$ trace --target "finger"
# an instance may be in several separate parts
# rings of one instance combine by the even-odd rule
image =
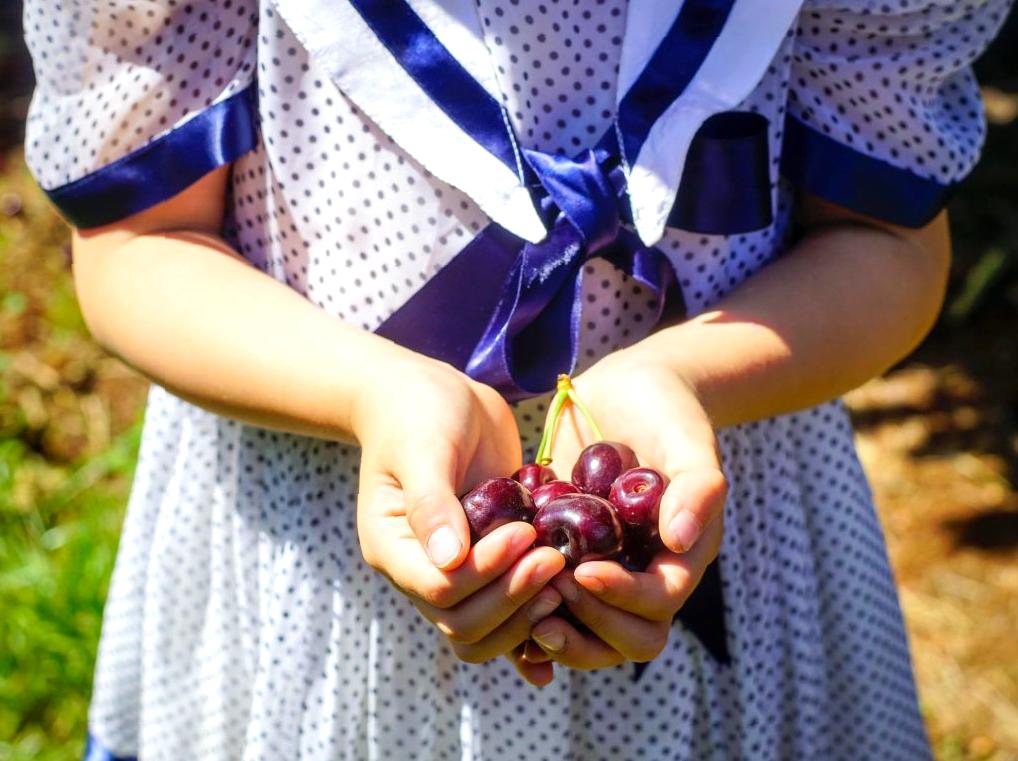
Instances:
[[[681,553],[690,551],[703,533],[722,514],[727,495],[727,481],[720,467],[707,466],[689,469],[673,473],[661,501],[659,529],[662,541],[672,552]]]
[[[540,593],[533,603],[517,611],[504,623],[478,642],[472,644],[453,642],[452,647],[458,658],[469,663],[482,663],[510,652],[523,643],[529,638],[531,629],[535,624],[545,618],[561,604],[561,598],[554,589],[548,588]]]
[[[373,534],[371,541],[374,567],[386,574],[401,591],[436,608],[452,608],[504,574],[533,544],[536,533],[531,525],[521,522],[515,522],[499,528],[473,546],[464,563],[454,570],[447,572],[435,568],[427,558],[420,544],[409,534],[394,539],[380,540],[390,534],[383,521],[367,522],[363,533]],[[406,532],[406,522],[398,517],[403,527]]]
[[[565,559],[556,549],[541,546],[526,554],[494,581],[452,608],[441,609],[421,600],[415,603],[422,614],[454,642],[465,644],[476,643],[487,637],[521,607],[539,593],[564,567]],[[561,601],[557,594],[550,600],[545,596],[539,602],[543,604],[543,613],[535,621],[551,614]]]
[[[523,647],[523,657],[526,661],[536,664],[551,662],[551,658],[533,640],[528,640]]]
[[[570,611],[598,637],[612,649],[622,654],[626,659],[638,662],[647,662],[659,655],[667,641],[671,621],[651,621],[607,604],[579,586],[568,573],[562,573],[553,581],[553,585],[566,601]]]
[[[526,660],[524,652],[526,644],[519,646],[506,656],[523,679],[534,686],[542,688],[551,682],[554,676],[553,667],[549,659],[539,663],[531,662]]]
[[[613,667],[625,662],[625,657],[594,635],[581,633],[562,619],[556,616],[547,618],[532,630],[531,636],[544,652],[556,662],[573,669],[588,670]]]
[[[691,551],[680,555],[664,550],[655,555],[643,573],[628,571],[616,563],[608,561],[597,561],[581,564],[574,572],[574,580],[584,589],[606,604],[652,621],[669,622],[687,600],[699,583],[707,567],[718,555],[723,535],[723,520],[716,520],[708,526],[704,534]]]
[[[455,453],[452,447],[435,446],[426,452],[419,452],[403,460],[401,471],[395,474],[405,494],[406,518],[413,532],[424,548],[431,562],[439,569],[448,570],[458,567],[465,559],[470,548],[470,532],[464,511],[455,493],[456,471]]]
[[[617,563],[609,561],[594,561],[581,564],[574,570],[574,579],[584,589],[606,604],[651,621],[670,621],[686,600],[696,582],[688,567],[691,558],[689,554],[679,555],[668,551],[659,554],[667,556],[650,572],[635,572],[629,571]]]
[[[724,531],[724,517],[720,516],[708,525],[699,539],[689,551],[680,555],[664,550],[655,555],[646,568],[647,574],[671,576],[673,584],[682,584],[683,603],[699,582],[708,565],[716,559],[721,547]]]
[[[679,407],[669,419],[662,421],[657,446],[648,453],[652,464],[660,469],[669,481],[661,501],[659,516],[659,533],[664,544],[674,552],[684,552],[689,550],[706,527],[721,514],[727,493],[727,484],[722,468],[719,444],[713,426],[694,396],[687,394],[676,394],[675,399]]]

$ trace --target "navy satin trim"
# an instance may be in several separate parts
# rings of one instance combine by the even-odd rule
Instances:
[[[398,62],[435,104],[474,140],[512,169],[518,171],[518,163],[505,116],[499,104],[449,52],[420,18],[404,0],[350,0],[352,5]]]
[[[673,102],[682,94],[701,66],[721,33],[736,0],[687,0],[683,4],[672,25],[640,75],[623,98],[619,108],[619,122],[626,160],[630,163],[634,163],[654,124]]]
[[[690,147],[673,207],[666,222],[667,226],[698,233],[724,235],[742,234],[769,227],[773,220],[772,197],[770,177],[769,122],[764,116],[750,112],[722,112],[707,119],[695,135]]]
[[[70,223],[79,228],[95,227],[113,222],[149,208],[174,196],[214,169],[235,160],[255,147],[257,142],[255,87],[251,85],[242,91],[205,109],[189,120],[139,149],[73,182],[45,192]]]
[[[101,744],[93,735],[89,734],[87,738],[87,742],[83,758],[83,761],[137,761],[137,756],[119,756],[114,754]]]
[[[795,187],[862,214],[905,227],[918,228],[925,226],[947,205],[957,185],[939,183],[859,152],[790,116],[786,121],[782,157],[782,173]]]
[[[377,328],[374,332],[413,350],[449,364],[461,370],[465,369],[502,297],[502,285],[508,277],[523,246],[523,241],[497,225],[490,224]]]

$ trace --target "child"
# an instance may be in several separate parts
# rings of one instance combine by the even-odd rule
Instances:
[[[944,199],[975,162],[983,132],[978,91],[968,67],[1004,19],[1007,0],[628,0],[181,0],[60,3],[28,0],[24,25],[39,76],[25,145],[33,171],[74,227],[74,271],[83,312],[98,341],[153,379],[143,445],[108,602],[92,701],[88,758],[539,759],[928,759],[897,598],[872,502],[838,395],[889,366],[918,343],[938,313],[950,256]],[[624,442],[672,479],[661,508],[662,550],[643,574],[601,561],[566,570],[557,550],[533,547],[532,527],[510,523],[471,548],[457,494],[532,457],[556,374],[569,371],[607,438]],[[568,415],[556,441],[553,468],[565,477],[590,431]],[[582,632],[553,611],[563,602],[587,627]]]

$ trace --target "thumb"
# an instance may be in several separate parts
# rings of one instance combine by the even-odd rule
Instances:
[[[691,549],[707,527],[722,514],[728,491],[726,478],[723,472],[713,431],[708,429],[675,437],[668,445],[669,454],[667,471],[670,481],[662,498],[659,523],[660,537],[672,552],[683,553]]]
[[[439,569],[450,570],[459,566],[465,559],[470,548],[470,532],[464,511],[454,491],[456,469],[453,453],[432,451],[426,456],[417,454],[408,460],[401,473],[396,474],[404,492],[406,515],[409,525],[433,564]]]
[[[682,471],[674,476],[668,486],[662,501],[659,529],[662,540],[669,549],[678,554],[689,551],[711,523],[722,515],[727,492],[727,484],[722,470],[715,468],[697,468]]]

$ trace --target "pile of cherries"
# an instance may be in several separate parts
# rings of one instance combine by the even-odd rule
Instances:
[[[584,449],[573,469],[571,482],[559,480],[549,467],[538,464],[526,464],[511,477],[485,480],[461,499],[474,543],[500,526],[516,521],[532,523],[537,533],[536,544],[558,548],[571,568],[588,560],[616,559],[631,570],[643,570],[654,554],[662,547],[658,533],[659,504],[666,485],[666,479],[655,470],[639,466],[634,452],[624,444],[600,440]]]

